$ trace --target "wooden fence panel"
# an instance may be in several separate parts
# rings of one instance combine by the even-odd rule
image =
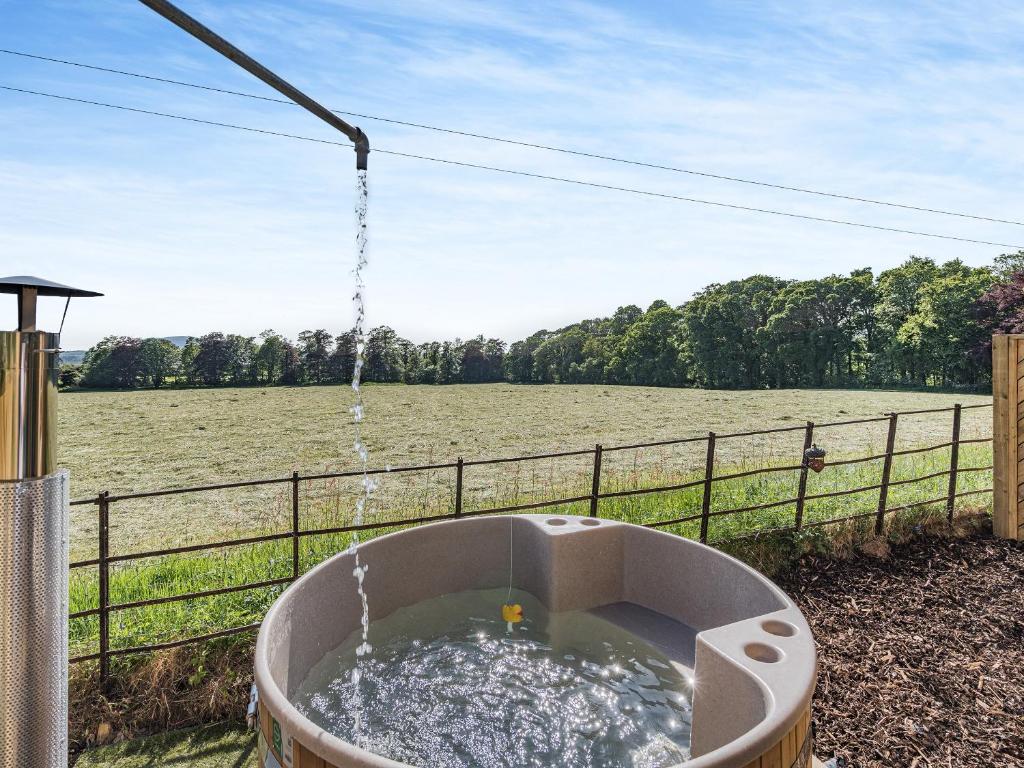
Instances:
[[[1021,525],[1024,520],[1024,488],[1021,481],[1024,476],[1024,390],[1021,383],[1024,372],[1024,335],[993,335],[993,482],[994,486],[993,505],[993,528],[996,535],[1003,538],[1019,540],[1024,532]]]

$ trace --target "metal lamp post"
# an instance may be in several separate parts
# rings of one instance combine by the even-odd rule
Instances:
[[[33,277],[0,277],[0,292],[18,295],[18,325],[15,331],[0,331],[0,768],[31,765],[43,768],[64,768],[67,764],[68,567],[69,563],[68,506],[68,472],[56,469],[56,410],[59,334],[36,330],[36,304],[39,296],[88,297],[101,295]]]

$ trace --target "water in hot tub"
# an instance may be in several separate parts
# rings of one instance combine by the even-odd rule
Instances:
[[[530,593],[514,590],[511,599],[524,607],[524,619],[510,635],[499,611],[509,595],[506,589],[468,591],[439,597],[400,610],[368,627],[374,654],[361,658],[360,747],[404,763],[433,768],[497,768],[531,766],[578,768],[666,768],[689,758],[692,685],[690,675],[641,638],[587,612],[548,613]],[[354,739],[352,675],[361,634],[357,632],[314,667],[293,698],[296,707],[314,723],[344,740]]]

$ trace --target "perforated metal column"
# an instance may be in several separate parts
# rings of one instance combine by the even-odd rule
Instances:
[[[42,478],[0,482],[0,768],[16,767],[65,768],[67,764],[68,565],[68,472],[63,470]]]

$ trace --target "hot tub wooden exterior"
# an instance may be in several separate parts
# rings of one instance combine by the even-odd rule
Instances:
[[[260,739],[259,768],[278,768],[274,762],[283,767],[288,765],[282,756],[287,752],[291,758],[290,768],[342,768],[328,763],[295,740],[283,745],[279,725],[276,738],[274,720],[265,707],[259,706],[259,735]],[[810,726],[810,707],[801,716],[796,724],[780,742],[767,751],[759,758],[746,764],[743,768],[811,768],[813,759],[813,743]],[[269,752],[272,756],[272,761],[265,758]]]
[[[811,721],[810,707],[808,707],[791,730],[785,735],[781,741],[763,754],[757,759],[748,763],[744,768],[811,768],[813,759],[813,742],[810,725]]]

